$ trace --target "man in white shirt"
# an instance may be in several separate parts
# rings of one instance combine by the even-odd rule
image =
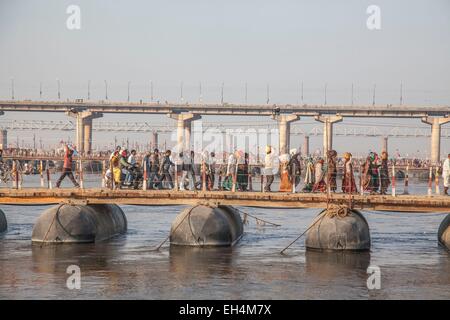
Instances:
[[[442,175],[444,180],[444,194],[447,195],[448,195],[448,191],[450,183],[450,154],[449,152],[447,159],[444,161],[443,166],[443,171]]]
[[[265,167],[264,166],[265,172],[266,182],[264,187],[264,191],[266,192],[270,192],[271,190],[271,184],[273,183],[274,179],[274,159],[271,146],[266,146]]]

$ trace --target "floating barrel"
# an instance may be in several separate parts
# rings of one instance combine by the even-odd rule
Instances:
[[[361,213],[355,210],[346,207],[334,206],[330,206],[329,208],[322,211],[316,219],[317,222],[307,232],[305,244],[307,249],[324,250],[348,250],[361,251],[370,250],[370,235],[368,223]]]
[[[112,204],[82,205],[74,205],[62,204],[46,210],[38,219],[33,229],[32,236],[32,242],[57,243],[88,243],[97,241],[101,241],[126,232],[127,228],[127,222],[126,217],[122,210],[119,206]]]
[[[2,233],[6,231],[7,229],[7,222],[6,217],[3,211],[1,209],[0,212],[0,233]]]
[[[236,209],[230,206],[221,206],[215,207],[203,205],[197,205],[185,209],[177,216],[172,224],[170,235],[170,241],[173,245],[196,246],[232,246],[239,241],[243,233],[243,223],[239,213]]]
[[[450,214],[448,214],[444,220],[442,222],[438,230],[438,240],[440,244],[450,250]]]

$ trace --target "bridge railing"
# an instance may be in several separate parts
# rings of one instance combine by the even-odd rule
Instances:
[[[156,174],[147,171],[145,166],[138,165],[138,184],[127,185],[122,182],[126,175],[121,175],[119,184],[113,179],[110,161],[105,156],[74,158],[73,174],[75,179],[81,188],[121,188],[147,190],[158,188],[177,190],[181,190],[189,188],[199,191],[260,192],[310,192],[312,188],[305,181],[306,169],[305,162],[301,163],[300,174],[296,173],[296,168],[291,167],[289,172],[282,168],[274,175],[274,179],[266,174],[261,164],[237,164],[233,172],[226,174],[226,165],[222,163],[212,167],[202,163],[196,163],[193,174],[184,172],[179,161],[175,161],[176,165],[171,167],[167,176],[160,171]],[[51,189],[57,187],[56,183],[61,174],[63,158],[57,157],[24,157],[11,155],[4,158],[0,170],[0,187],[20,189],[25,188],[44,188]],[[410,161],[391,161],[389,165],[389,194],[394,195],[425,192],[430,196],[434,194],[440,194],[441,188],[441,175],[440,166],[433,166],[426,162],[421,163],[421,167],[414,167]],[[325,174],[323,178],[325,185],[313,185],[315,192],[341,192],[343,166],[338,166],[335,191],[330,186],[330,178]],[[365,194],[365,183],[366,179],[363,174],[363,161],[356,158],[353,162],[355,183],[359,194]],[[411,177],[415,180],[412,190],[410,184]],[[62,186],[67,188],[69,181],[65,181]],[[137,163],[141,164],[143,160],[139,159]],[[378,175],[378,183],[382,179]],[[148,181],[153,177],[155,181]],[[417,192],[417,184],[420,190]]]

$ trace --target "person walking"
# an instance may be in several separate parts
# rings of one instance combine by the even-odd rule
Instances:
[[[353,194],[358,192],[357,189],[355,180],[354,176],[352,160],[352,154],[348,152],[347,151],[344,155],[344,170],[342,184],[342,189],[343,193]]]
[[[216,171],[216,167],[217,161],[215,157],[215,152],[211,152],[210,155],[210,172],[211,186],[211,190],[214,190],[215,178]]]
[[[223,185],[223,189],[228,191],[232,190],[233,186],[233,183],[238,182],[233,180],[235,180],[236,171],[237,167],[237,157],[236,152],[234,153],[230,153],[228,158],[226,172],[226,177],[224,178]]]
[[[379,187],[379,181],[378,170],[377,157],[376,153],[372,152],[370,152],[368,156],[364,165],[363,174],[363,186],[365,191],[369,191],[371,193],[369,194],[374,194],[378,191]]]
[[[279,156],[280,164],[280,186],[279,191],[282,192],[292,192],[292,180],[289,173],[289,166],[290,158],[289,154],[286,153]]]
[[[444,161],[443,166],[442,176],[444,181],[444,194],[449,196],[448,191],[450,184],[450,154],[449,152],[447,159]]]
[[[154,149],[154,151],[150,157],[150,173],[148,181],[148,189],[160,188],[160,186],[159,182],[161,178],[159,174],[160,170],[160,166],[159,151],[158,149]],[[156,179],[156,184],[155,182]]]
[[[75,179],[72,170],[73,160],[73,156],[77,154],[76,149],[70,145],[65,145],[64,148],[65,152],[64,157],[64,162],[62,174],[56,183],[56,188],[60,188],[61,183],[67,175],[77,189],[80,187],[78,183]]]
[[[380,177],[380,183],[381,185],[380,190],[381,195],[385,195],[390,184],[389,172],[388,165],[388,155],[386,151],[383,151],[381,155]]]
[[[180,190],[183,191],[187,189],[192,191],[194,187],[191,166],[192,166],[189,154],[191,154],[187,151],[185,152],[180,152],[179,156],[182,161],[181,170],[182,168],[182,176],[180,186]]]
[[[327,187],[325,180],[326,171],[324,167],[324,160],[321,158],[319,158],[316,163],[314,169],[315,179],[315,183],[312,189],[312,192],[325,192]]]
[[[274,180],[274,158],[272,152],[272,147],[268,145],[267,147],[266,145],[266,153],[265,160],[264,165],[265,163],[264,169],[265,171],[266,181],[264,189],[265,192],[270,192],[271,190],[271,186]]]
[[[301,192],[312,192],[313,187],[315,183],[314,163],[314,159],[310,156],[306,159],[305,163],[306,173],[305,171],[304,186]]]
[[[170,168],[175,165],[172,161],[170,157],[172,152],[168,149],[165,153],[162,163],[161,168],[161,177],[158,183],[161,187],[163,187],[163,183],[165,180],[168,184],[170,189],[173,189],[174,187],[173,181],[172,177],[170,173]]]
[[[292,184],[295,184],[295,189],[299,185],[301,178],[301,170],[300,153],[295,148],[290,150],[290,157],[291,155],[288,165],[288,167],[290,178]]]
[[[334,150],[329,150],[327,154],[327,162],[328,164],[327,169],[328,171],[326,180],[331,192],[336,192],[337,188],[337,181],[336,183],[337,177],[337,152]]]

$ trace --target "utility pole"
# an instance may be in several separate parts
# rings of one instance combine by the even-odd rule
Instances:
[[[224,82],[222,82],[221,91],[221,104],[225,103],[224,102]]]
[[[153,92],[153,81],[151,81],[150,84],[150,89],[151,101],[152,103],[154,99]]]
[[[40,82],[40,92],[39,90],[40,99],[42,99],[42,82]]]
[[[327,105],[327,83],[325,84],[324,93],[324,105]]]
[[[90,100],[90,80],[88,80],[88,89],[87,100]]]
[[[402,105],[403,101],[403,85],[401,82],[400,87],[400,105]]]
[[[55,79],[57,80],[57,87],[58,93],[57,91],[58,99],[59,101],[61,97],[60,90],[60,81],[59,79]]]
[[[376,84],[374,84],[373,91],[373,98],[372,105],[375,106],[375,102],[376,88]]]
[[[247,82],[245,82],[245,104],[247,104],[248,100],[248,93]]]
[[[202,85],[200,80],[199,83],[199,102],[202,102]]]
[[[105,100],[108,100],[108,84],[106,80],[104,80],[105,86]]]
[[[304,102],[304,89],[303,82],[302,80],[301,87],[301,101],[303,105]]]
[[[11,78],[11,97],[13,101],[15,97],[13,96],[15,96],[14,93],[14,80],[15,79]]]
[[[270,100],[270,96],[269,89],[270,91],[269,84],[267,84],[266,91],[266,104],[269,104]]]
[[[128,91],[127,89],[128,92],[127,101],[130,102],[130,87],[131,81],[128,81]]]
[[[180,99],[182,103],[184,101],[183,94],[183,82],[181,82],[180,85]]]
[[[354,85],[352,82],[351,89],[351,104],[353,107],[354,103]]]

